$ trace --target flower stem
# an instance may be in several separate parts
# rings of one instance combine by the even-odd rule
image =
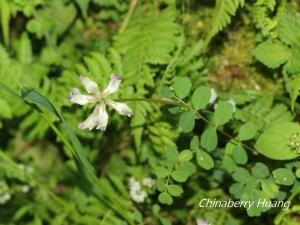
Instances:
[[[197,119],[201,119],[207,123],[207,124],[211,124],[211,122],[207,119],[195,109],[191,106],[186,103],[176,96],[175,95],[175,99],[178,101],[171,100],[173,99],[161,98],[125,98],[115,99],[116,101],[127,102],[132,102],[145,101],[150,102],[159,103],[163,105],[170,105],[181,106],[185,108],[189,111],[193,113]],[[221,133],[230,139],[231,139],[239,143],[240,143],[240,141],[235,137],[224,131],[220,128],[217,127],[216,129]],[[246,144],[241,142],[241,144],[243,147],[254,152],[256,152],[254,148]],[[205,112],[209,113],[213,113],[211,111],[207,110],[205,110]]]

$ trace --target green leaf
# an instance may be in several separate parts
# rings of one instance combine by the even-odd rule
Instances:
[[[243,145],[237,144],[232,153],[233,159],[234,159],[236,163],[243,165],[247,163],[248,159],[248,156],[246,150],[241,146]]]
[[[182,161],[187,161],[191,160],[193,156],[193,152],[190,150],[182,150],[184,151],[180,152],[179,156],[179,160]]]
[[[34,90],[29,88],[24,87],[21,91],[21,96],[24,101],[29,103],[39,105],[37,106],[42,106],[47,109],[55,115],[61,120],[63,120],[62,116],[60,114],[49,100],[45,97],[40,94]]]
[[[204,109],[207,105],[209,102],[211,95],[211,91],[209,87],[205,86],[201,86],[197,88],[193,94],[192,99],[192,103],[195,109],[199,110],[200,109]]]
[[[251,172],[254,177],[259,179],[266,178],[269,174],[270,173],[268,168],[265,164],[258,162],[259,163],[254,163],[256,164],[252,167]]]
[[[10,29],[9,23],[10,25],[11,8],[9,2],[4,0],[5,1],[1,0],[3,1],[0,1],[0,7],[1,23],[2,33],[5,45],[8,46],[9,44],[9,32],[10,34],[9,27]]]
[[[75,0],[79,7],[84,18],[88,17],[87,16],[88,7],[89,3],[90,0]]]
[[[184,182],[188,179],[189,175],[186,171],[179,170],[175,170],[177,171],[172,172],[171,176],[175,181],[180,182]]]
[[[189,78],[187,77],[176,77],[175,80],[174,85],[174,89],[177,96],[182,99],[183,98],[184,98],[189,94],[192,87],[192,84]]]
[[[241,197],[244,192],[245,186],[243,183],[234,183],[234,184],[230,186],[229,192],[234,195],[234,197],[238,198],[242,198]]]
[[[200,143],[199,142],[199,138],[198,137],[194,135],[191,141],[190,146],[191,149],[195,149],[199,148]]]
[[[289,169],[284,168],[280,168],[275,170],[272,172],[274,178],[276,182],[277,183],[279,184],[288,186],[293,184],[294,183],[296,178],[295,177],[294,173]]]
[[[167,188],[167,190],[170,194],[171,195],[176,197],[180,196],[183,192],[183,191],[182,187],[178,185],[175,185],[171,184],[173,185],[168,185]]]
[[[194,116],[192,112],[185,112],[181,114],[179,120],[179,124],[182,129],[183,132],[187,133],[192,131],[195,125],[195,120]]]
[[[236,168],[233,174],[233,179],[238,182],[245,183],[250,179],[251,179],[251,176],[247,170],[243,168],[239,167],[237,168]]]
[[[93,175],[94,177],[94,169],[93,167],[88,160],[86,156],[86,152],[84,151],[80,142],[78,138],[70,126],[67,122],[63,122],[64,128],[65,131],[75,151],[75,155],[72,156],[79,167],[79,168],[83,166],[84,174],[86,171],[88,178],[87,176],[88,179],[92,178]],[[79,163],[78,161],[79,158]]]
[[[194,173],[196,172],[196,168],[194,164],[188,161],[181,161],[179,167],[174,171],[173,171],[171,175],[174,180],[178,182],[185,182],[188,178],[190,176]]]
[[[10,105],[4,100],[0,98],[0,119],[3,118],[11,118],[12,116],[12,111]]]
[[[171,91],[169,87],[165,86],[163,86],[161,90],[161,96],[165,98],[173,98],[174,96],[173,92]]]
[[[171,205],[173,202],[173,198],[166,192],[162,192],[164,193],[160,193],[159,198],[158,196],[159,202],[161,202],[162,204]]]
[[[292,134],[300,132],[300,125],[296,123],[286,122],[285,123],[281,123],[273,126],[266,130],[259,138],[255,145],[256,150],[265,156],[272,159],[279,160],[288,160],[293,159],[299,156],[296,152],[292,151],[289,145],[290,143],[290,138]]]
[[[167,218],[159,217],[159,219],[162,225],[172,225],[172,222],[170,218]]]
[[[257,130],[257,128],[254,123],[250,121],[245,124],[243,124],[240,128],[238,135],[238,139],[242,141],[250,140],[251,139],[255,137]]]
[[[156,177],[162,178],[167,177],[169,175],[169,171],[165,168],[160,166],[158,166],[154,168],[155,174],[158,176]]]
[[[204,169],[208,170],[213,168],[214,166],[214,161],[213,159],[209,154],[202,150],[198,150],[196,154],[197,154],[196,157],[198,163],[200,167],[202,167]]]
[[[296,74],[298,75],[295,75],[291,82],[291,107],[293,111],[294,109],[295,103],[300,92],[300,74]]]
[[[286,11],[281,18],[278,27],[278,35],[281,41],[282,40],[285,44],[292,45],[297,45],[299,44],[300,32],[300,20],[299,16],[294,13],[292,13],[287,10]]]
[[[279,188],[278,185],[276,185],[272,179],[267,179],[269,180],[262,180],[261,183],[261,187],[263,192],[270,198],[276,198],[276,196],[277,196],[279,192]]]
[[[234,161],[230,155],[225,155],[222,162],[222,168],[223,168],[229,172],[230,173],[232,173],[235,169],[237,166]]]
[[[209,151],[213,151],[217,146],[218,142],[218,138],[216,130],[214,127],[209,126],[206,130],[202,133],[200,142],[202,147]]]
[[[244,193],[241,198],[242,201],[248,201],[253,202],[253,206],[248,209],[250,210],[247,210],[247,213],[250,217],[255,216],[260,216],[262,212],[265,212],[269,210],[270,208],[271,202],[264,192],[260,191],[261,190],[251,189],[253,190]],[[265,202],[265,204],[263,205],[258,203]]]
[[[226,123],[232,118],[233,110],[232,104],[228,103],[229,102],[219,101],[216,110],[214,114],[214,121],[216,125],[216,126],[220,126],[225,124]]]
[[[289,58],[291,53],[289,48],[280,42],[278,41],[274,41],[268,40],[258,45],[254,51],[254,54],[257,59],[267,66],[271,68],[276,68],[285,63]]]

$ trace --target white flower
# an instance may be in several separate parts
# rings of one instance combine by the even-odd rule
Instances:
[[[231,100],[230,98],[227,102],[231,104],[233,108],[233,112],[236,112],[236,104],[235,100],[231,98]]]
[[[218,96],[215,90],[216,89],[211,88],[211,96],[210,97],[209,104],[214,104],[214,103],[216,100]]]
[[[144,202],[148,195],[147,194],[141,187],[140,182],[139,182],[133,177],[132,176],[129,180],[129,184],[130,196],[134,202],[140,203]]]
[[[22,186],[21,190],[23,193],[27,193],[30,189],[31,188],[27,185],[23,185],[25,186]]]
[[[129,189],[132,190],[137,191],[135,190],[140,190],[141,188],[141,186],[139,182],[134,179],[136,178],[132,177],[131,177],[129,181],[130,186]]]
[[[25,171],[25,165],[23,164],[18,164],[18,168],[23,171]]]
[[[144,202],[147,197],[147,193],[143,190],[139,189],[141,190],[132,190],[130,191],[130,195],[133,200],[138,203],[140,203]]]
[[[30,174],[34,173],[33,172],[33,168],[29,166],[27,166],[23,164],[18,164],[18,168],[24,172]]]
[[[81,105],[84,105],[88,103],[92,103],[96,105],[91,115],[83,122],[78,125],[81,130],[91,130],[95,128],[105,132],[108,122],[108,115],[106,111],[106,106],[109,106],[115,109],[119,114],[131,117],[134,115],[133,111],[126,103],[116,102],[107,98],[107,96],[111,94],[116,92],[119,88],[122,78],[114,73],[111,76],[110,81],[107,87],[101,92],[99,90],[97,84],[86,77],[80,76],[80,80],[86,90],[90,95],[85,95],[81,94],[77,88],[73,88],[69,96],[68,97],[71,102]]]
[[[4,204],[11,199],[11,197],[10,193],[5,193],[4,195],[0,196],[0,204]]]
[[[144,178],[143,181],[143,185],[147,187],[152,188],[155,183],[155,180],[154,180],[150,178]]]
[[[209,222],[201,219],[197,219],[197,225],[210,225]]]

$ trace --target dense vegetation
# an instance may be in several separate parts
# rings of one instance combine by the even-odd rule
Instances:
[[[157,225],[184,224],[239,225],[258,224],[295,225],[300,223],[300,165],[298,161],[300,152],[299,98],[300,84],[300,2],[296,0],[136,0],[0,0],[0,11],[0,225],[45,225],[95,225],[150,224]],[[242,201],[291,202],[288,208],[257,205],[250,207],[199,207],[201,199]]]

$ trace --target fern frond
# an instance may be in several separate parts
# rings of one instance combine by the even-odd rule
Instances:
[[[115,48],[119,50],[123,55],[123,69],[125,78],[124,83],[128,86],[135,86],[136,90],[135,95],[142,96],[148,95],[149,91],[146,87],[154,87],[154,78],[155,74],[150,66],[162,65],[167,64],[172,60],[171,53],[175,48],[177,44],[177,34],[179,31],[179,26],[175,23],[176,15],[175,8],[171,7],[156,13],[152,4],[146,4],[137,8],[131,19],[128,29],[117,36],[115,43]],[[135,145],[137,149],[140,147],[144,130],[144,126],[147,120],[148,112],[151,112],[151,107],[149,103],[139,103],[134,106],[135,116],[131,121],[132,133],[134,137]]]
[[[273,105],[273,98],[268,96],[269,97],[264,97],[260,99],[256,102],[247,106],[240,110],[238,110],[235,116],[238,119],[244,122],[252,121],[260,130],[263,130],[273,125],[283,122],[288,122],[293,120],[293,116],[288,110],[286,106],[282,104],[279,104]]]
[[[206,47],[207,45],[210,41],[215,35],[226,27],[231,21],[231,16],[234,16],[239,6],[243,6],[244,4],[244,0],[216,0],[216,4],[212,18],[212,23],[211,28],[209,32],[206,37],[204,46]]]
[[[124,68],[125,76],[143,76],[144,74],[142,66],[146,64],[167,64],[171,59],[170,52],[176,47],[176,34],[178,33],[179,29],[178,25],[174,22],[176,13],[175,15],[175,9],[170,7],[156,15],[155,12],[147,7],[139,7],[134,14],[128,29],[124,32],[118,35],[115,43],[116,49],[120,50],[120,52],[124,54]]]
[[[257,0],[255,4],[254,9],[252,12],[252,15],[253,21],[256,27],[261,30],[263,35],[267,36],[270,32],[273,28],[274,29],[277,24],[277,20],[276,19],[272,19],[270,15],[274,10],[276,5],[276,1],[274,0]]]

